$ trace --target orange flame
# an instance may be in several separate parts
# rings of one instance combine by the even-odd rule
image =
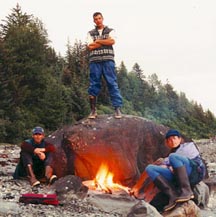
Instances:
[[[107,165],[103,164],[102,164],[99,169],[96,175],[95,182],[101,185],[102,186],[106,185],[104,186],[112,187],[113,183],[114,185],[113,180],[113,175],[114,177],[113,173],[109,172],[108,167]]]
[[[95,185],[97,190],[105,190],[107,192],[112,193],[112,190],[110,189],[120,189],[124,190],[128,193],[129,192],[129,188],[113,182],[114,173],[113,175],[113,173],[109,171],[108,166],[105,164],[101,164],[101,165],[96,175],[96,178],[94,179]]]

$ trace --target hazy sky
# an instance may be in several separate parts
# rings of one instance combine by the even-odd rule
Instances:
[[[187,98],[195,101],[203,106],[204,110],[209,109],[216,115],[216,102],[215,104],[216,84],[216,0],[136,0],[132,1],[118,0],[80,0],[76,1],[68,0],[0,0],[0,23],[5,18],[18,3],[22,7],[22,11],[39,18],[43,23],[48,32],[49,38],[52,41],[51,46],[58,52],[65,56],[67,40],[73,45],[76,40],[85,41],[87,32],[94,27],[92,15],[95,11],[103,12],[105,24],[115,29],[118,38],[115,45],[116,63],[118,67],[123,60],[129,72],[134,64],[138,63],[146,75],[156,73],[161,81],[164,83],[168,80],[178,93],[184,92]]]

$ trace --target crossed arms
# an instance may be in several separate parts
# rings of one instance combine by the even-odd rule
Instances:
[[[114,44],[115,42],[115,40],[110,37],[111,38],[103,39],[97,39],[93,42],[87,45],[87,47],[90,51],[98,48],[104,45],[105,45],[109,46]]]

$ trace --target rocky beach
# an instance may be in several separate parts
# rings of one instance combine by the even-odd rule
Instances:
[[[119,205],[123,207],[122,211],[109,208],[105,209],[97,204],[104,203],[103,199],[97,200],[97,203],[89,202],[88,197],[88,193],[84,192],[74,192],[74,194],[68,198],[63,198],[58,206],[37,204],[26,204],[18,202],[21,194],[23,194],[31,192],[48,194],[55,193],[53,188],[44,184],[39,189],[32,189],[27,180],[13,180],[12,176],[19,157],[20,147],[16,145],[4,144],[0,144],[0,163],[1,167],[0,172],[0,216],[20,216],[24,217],[37,216],[47,216],[51,217],[58,216],[97,217],[108,216],[113,217],[122,216],[126,216],[123,211],[124,207],[122,201],[118,201]],[[201,216],[210,217],[216,216],[216,161],[215,163],[216,155],[216,140],[200,140],[196,142],[208,167],[209,177],[204,182],[210,187],[210,198],[207,207],[203,207],[201,210]],[[62,203],[65,199],[67,203]],[[142,216],[133,214],[132,216]],[[155,216],[153,213],[151,216]],[[81,196],[85,194],[86,196]]]

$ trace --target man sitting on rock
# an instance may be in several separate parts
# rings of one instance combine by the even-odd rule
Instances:
[[[32,138],[30,139],[25,140],[21,145],[20,160],[16,168],[15,172],[13,176],[14,179],[18,179],[21,177],[25,177],[27,176],[29,180],[32,187],[40,185],[40,181],[38,179],[42,178],[45,176],[46,179],[48,184],[52,184],[57,180],[57,176],[53,174],[53,169],[52,165],[53,161],[53,153],[55,149],[54,145],[44,141],[45,136],[43,127],[35,127],[32,131]]]
[[[206,169],[201,157],[198,149],[194,142],[190,141],[186,142],[182,135],[175,129],[172,129],[167,132],[165,144],[170,148],[170,154],[165,158],[161,158],[156,161],[155,164],[149,164],[145,170],[154,183],[169,199],[169,203],[164,207],[164,211],[168,211],[175,207],[177,203],[182,203],[194,198],[194,195],[191,186],[194,186],[198,183],[203,179],[205,175]],[[176,183],[176,185],[173,184]]]

